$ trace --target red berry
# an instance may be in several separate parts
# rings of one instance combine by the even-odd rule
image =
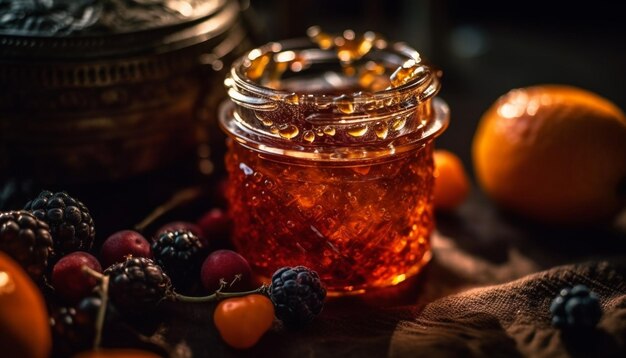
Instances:
[[[127,256],[152,258],[152,254],[150,244],[140,233],[129,230],[124,230],[115,233],[105,240],[102,246],[101,253],[101,258],[105,267],[108,267],[118,262],[123,262]]]
[[[54,265],[52,273],[52,285],[58,294],[70,302],[76,302],[90,294],[98,283],[97,279],[87,274],[83,270],[83,266],[87,266],[93,270],[102,273],[101,265],[95,257],[85,252],[78,251],[67,255],[62,258]]]
[[[225,281],[229,286],[224,287],[224,291],[241,291],[249,289],[252,274],[250,266],[247,260],[237,253],[230,250],[218,250],[211,253],[205,260],[201,269],[201,280],[203,285],[209,292],[213,292],[220,288],[220,281]],[[235,280],[238,274],[240,279]],[[232,286],[229,285],[234,282]]]
[[[180,221],[171,222],[166,224],[157,230],[155,237],[159,237],[162,234],[167,231],[190,231],[198,237],[203,245],[203,247],[208,248],[209,244],[208,240],[204,235],[202,229],[197,225],[193,223],[189,222]]]
[[[198,225],[201,229],[205,237],[213,239],[214,238],[225,238],[229,235],[232,223],[230,219],[226,213],[222,210],[218,208],[214,208],[202,216],[198,221]]]

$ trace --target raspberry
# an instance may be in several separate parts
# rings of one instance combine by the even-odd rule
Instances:
[[[109,287],[109,292],[112,303],[121,311],[128,314],[140,314],[153,310],[163,299],[172,294],[170,278],[163,272],[161,268],[151,260],[147,258],[141,258],[129,257],[124,262],[116,263],[105,270],[104,274],[110,276]]]
[[[200,271],[200,265],[206,251],[204,246],[197,235],[188,230],[163,231],[154,241],[152,245],[152,250],[155,262],[165,270],[178,288],[186,286],[191,282],[195,282],[199,281]]]
[[[321,311],[323,307],[326,294],[326,290],[322,285],[319,277],[317,273],[303,266],[295,267],[284,267],[276,271],[273,276],[270,288],[270,297],[274,304],[276,309],[276,317],[282,321],[287,327],[296,328],[305,325],[314,319]]]
[[[552,324],[556,327],[566,329],[587,329],[592,328],[597,324],[601,317],[602,311],[597,295],[584,285],[578,285],[571,288],[566,288],[562,289],[557,297],[552,302],[550,308],[552,315]]]
[[[53,244],[48,225],[30,213],[25,211],[13,211],[0,213],[0,250],[5,252],[14,259],[35,279],[42,276],[48,264],[48,259],[52,254],[52,248]]]
[[[76,251],[89,251],[92,245],[95,235],[94,222],[86,206],[79,201],[71,197],[65,192],[53,193],[49,191],[42,191],[38,197],[26,204],[25,209],[33,213],[35,217],[46,222],[49,226],[51,235],[54,242],[54,253],[56,257],[62,257],[69,253]]]

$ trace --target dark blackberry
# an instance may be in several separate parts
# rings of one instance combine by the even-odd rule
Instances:
[[[91,327],[95,327],[95,322],[101,306],[102,306],[102,299],[97,296],[91,296],[82,299],[76,306],[76,310],[78,313],[77,317],[79,322],[90,326]],[[111,325],[119,322],[122,318],[113,305],[107,304],[105,315],[104,326],[106,328]]]
[[[566,288],[562,289],[557,297],[552,302],[550,308],[552,315],[552,323],[554,327],[565,329],[589,329],[595,327],[601,318],[602,312],[599,300],[596,294],[583,285],[578,285],[571,288]]]
[[[147,258],[133,257],[128,257],[124,262],[116,263],[105,270],[104,274],[110,276],[109,287],[109,293],[111,301],[118,310],[124,313],[137,315],[153,310],[163,299],[172,294],[170,278],[163,272],[161,268],[151,260]]]
[[[282,321],[288,327],[294,328],[302,326],[313,320],[321,311],[323,307],[326,295],[326,291],[321,282],[317,273],[303,266],[285,267],[278,270],[273,275],[269,295],[275,306],[276,317]]]
[[[45,222],[38,219],[31,213],[24,211],[11,211],[9,212],[0,213],[0,250],[5,252],[19,263],[35,279],[39,278],[44,272],[47,266],[49,257],[52,255],[52,249],[53,243],[49,229],[49,227]]]
[[[193,282],[199,282],[200,274],[200,266],[204,257],[206,252],[205,247],[199,237],[191,231],[183,230],[166,231],[159,234],[154,240],[151,247],[155,262],[162,267],[165,272],[170,276],[175,286],[179,288],[187,286]]]
[[[75,251],[89,251],[92,245],[95,235],[94,222],[86,206],[79,201],[71,197],[66,192],[61,192],[53,193],[49,191],[42,191],[38,197],[26,204],[25,209],[32,212],[36,217],[48,223],[54,243],[54,254],[58,258]]]
[[[59,307],[51,310],[50,322],[53,340],[53,350],[56,356],[68,356],[91,347],[95,334],[95,316],[81,311],[73,307]]]

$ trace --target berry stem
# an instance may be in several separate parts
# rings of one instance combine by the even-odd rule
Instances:
[[[223,299],[229,298],[240,297],[252,294],[262,294],[267,295],[268,287],[267,285],[263,285],[255,290],[240,292],[221,292],[222,288],[219,289],[214,293],[208,296],[199,297],[195,297],[187,296],[176,293],[174,293],[174,298],[176,301],[187,302],[199,303],[206,302],[217,302]]]
[[[145,218],[135,226],[135,231],[142,232],[151,224],[165,214],[183,204],[190,202],[203,194],[204,190],[199,187],[190,187],[177,192],[166,202],[156,208]]]
[[[83,265],[82,268],[83,272],[87,275],[91,276],[98,280],[100,282],[102,282],[106,276],[99,272],[94,270],[89,267],[85,265]]]
[[[106,313],[108,302],[108,295],[109,277],[98,272],[86,266],[83,266],[82,269],[84,273],[93,277],[99,280],[100,286],[100,294],[102,302],[98,310],[95,325],[95,336],[93,346],[94,350],[98,350],[101,346],[102,334]]]

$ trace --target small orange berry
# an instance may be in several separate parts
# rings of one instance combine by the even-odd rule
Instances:
[[[214,313],[214,322],[223,340],[233,348],[242,349],[246,349],[255,345],[263,335],[266,332],[270,329],[274,320],[274,306],[271,300],[267,296],[259,294],[253,294],[245,296],[223,300],[219,303]]]
[[[446,211],[454,210],[457,207],[465,200],[469,192],[470,187],[468,178],[462,163],[460,159],[454,154],[448,151],[442,150],[435,150],[434,155],[435,169],[434,174],[435,178],[434,199],[434,204],[436,209]]]

